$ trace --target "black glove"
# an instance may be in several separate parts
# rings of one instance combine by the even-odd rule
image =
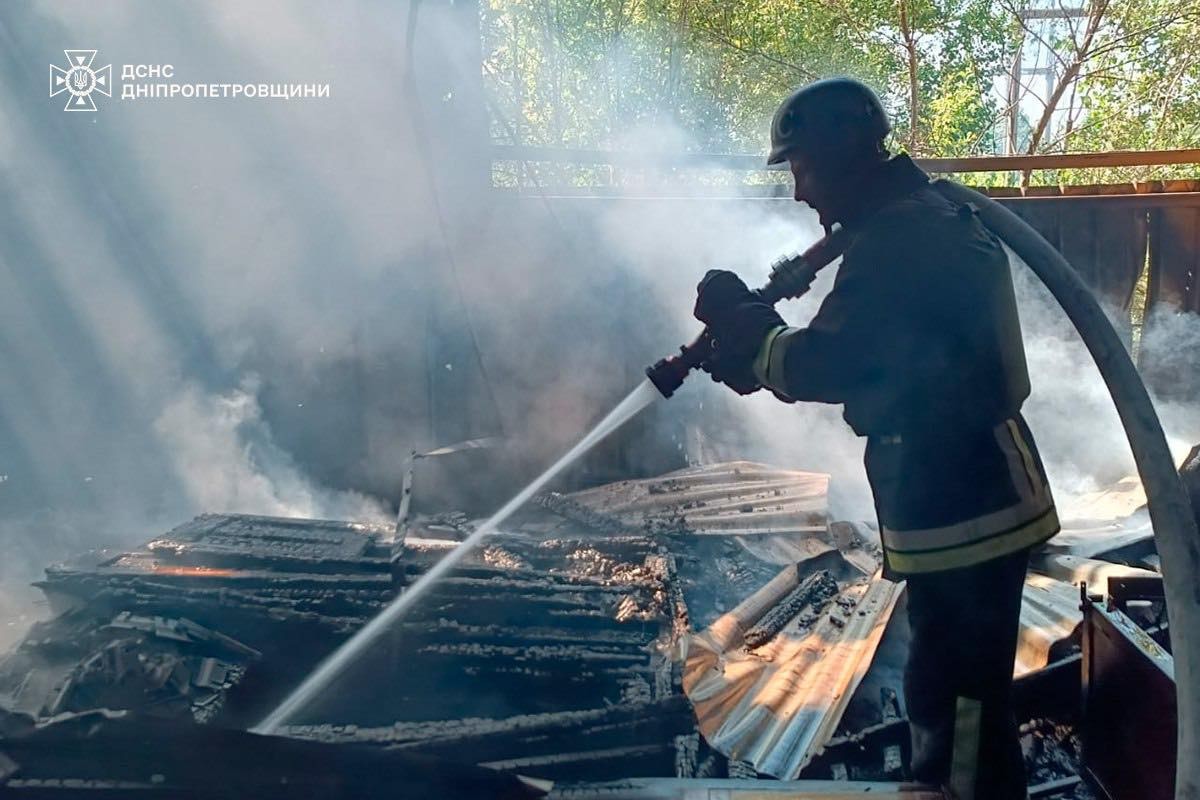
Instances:
[[[694,316],[705,324],[714,342],[713,356],[700,366],[715,381],[723,383],[744,396],[762,387],[751,368],[767,332],[786,323],[772,306],[759,299],[735,273],[725,270],[710,270],[698,286]]]

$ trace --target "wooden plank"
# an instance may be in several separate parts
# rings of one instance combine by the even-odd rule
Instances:
[[[1178,150],[1143,151],[1121,151],[1011,156],[975,156],[971,157],[918,159],[918,163],[927,171],[945,173],[992,171],[1020,171],[1040,169],[1071,169],[1095,167],[1151,166],[1200,163],[1200,149],[1182,149]]]
[[[746,201],[792,203],[790,184],[779,183],[771,185],[705,187],[705,194],[688,196],[681,193],[678,187],[633,188],[629,187],[555,187],[541,191],[526,187],[521,189],[495,188],[491,190],[496,196],[519,199],[523,198],[540,203],[544,200],[593,200],[598,199],[640,201],[644,200],[697,202],[722,201]],[[991,196],[1015,211],[1019,206],[1084,202],[1107,206],[1149,209],[1161,207],[1200,207],[1200,192],[1185,192],[1177,193],[1161,192],[1141,194],[1130,191],[1121,194],[1105,193],[1083,196],[1014,196],[1015,190],[1004,187],[969,187]]]
[[[528,161],[587,164],[604,164],[628,167],[678,167],[747,170],[768,170],[766,154],[702,153],[678,151],[619,151],[594,149],[547,147],[543,146],[492,144],[492,157],[494,161]],[[780,165],[769,169],[786,171],[786,165]]]
[[[993,195],[988,188],[979,189],[1014,210],[1020,206],[1053,205],[1061,205],[1077,203],[1085,203],[1097,206],[1149,209],[1162,208],[1200,207],[1200,192],[1188,192],[1174,193],[1164,192],[1150,193],[1100,194],[1085,196],[1074,195],[1056,196],[1019,196]]]
[[[1099,167],[1150,166],[1200,163],[1200,148],[1189,149],[1146,151],[1120,151],[1035,155],[999,156],[973,156],[957,158],[917,158],[916,163],[928,171],[939,173],[955,173]],[[561,163],[608,164],[649,167],[660,166],[746,170],[768,170],[765,155],[753,154],[627,151],[492,144],[493,161],[541,161]]]

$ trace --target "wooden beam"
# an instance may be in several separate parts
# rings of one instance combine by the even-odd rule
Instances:
[[[1134,166],[1154,166],[1176,164],[1200,164],[1200,149],[1182,149],[1176,150],[1142,151],[1111,151],[1107,152],[1001,156],[978,156],[958,158],[938,158],[916,159],[917,163],[930,172],[947,173],[1049,169],[1104,168]]]
[[[1029,196],[996,196],[992,199],[1003,204],[1013,203],[1019,205],[1057,202],[1061,203],[1065,202],[1072,205],[1086,203],[1101,207],[1127,207],[1144,209],[1170,207],[1200,208],[1200,192],[1162,192],[1142,194],[1133,193],[1123,194],[1069,195]],[[986,194],[987,189],[980,189]]]
[[[1146,151],[1121,151],[1034,155],[992,156],[974,156],[958,158],[919,158],[915,161],[927,171],[938,173],[958,173],[1000,171],[1021,171],[1033,169],[1060,169],[1188,164],[1200,164],[1200,148],[1189,149]],[[493,145],[493,161],[539,161],[587,164],[613,164],[632,167],[675,167],[750,170],[767,169],[765,156],[750,154],[721,154],[678,152],[614,151],[528,146]]]
[[[780,185],[775,187],[761,186],[712,187],[703,195],[685,195],[666,189],[655,191],[616,187],[562,187],[545,190],[544,199],[555,201],[657,201],[691,203],[701,203],[718,201],[755,202],[792,202],[789,187]],[[1119,207],[1139,208],[1182,207],[1200,208],[1200,192],[1168,192],[1074,195],[1070,194],[1017,196],[999,193],[994,194],[986,187],[973,187],[1003,204],[1033,205],[1050,203],[1091,204],[1108,208]],[[497,188],[492,190],[499,196],[517,200],[524,199],[542,201],[543,196],[532,189]]]
[[[766,155],[744,154],[717,154],[677,151],[620,151],[533,146],[517,146],[493,144],[493,161],[535,161],[565,163],[616,165],[626,167],[675,167],[750,170],[766,169]],[[786,164],[771,169],[787,170]]]

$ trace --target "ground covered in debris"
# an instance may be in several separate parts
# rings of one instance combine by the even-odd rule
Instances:
[[[635,777],[903,780],[909,752],[900,678],[907,637],[902,587],[880,579],[878,538],[870,525],[829,519],[825,477],[736,462],[540,498],[435,588],[429,598],[282,733],[323,746],[364,746],[406,758],[461,761],[504,772],[573,783]],[[401,533],[339,522],[226,515],[203,515],[129,552],[50,568],[40,585],[56,613],[0,661],[0,704],[6,711],[3,739],[78,737],[82,719],[108,720],[95,731],[114,731],[112,720],[173,726],[191,737],[250,727],[331,651],[472,531],[474,522],[459,512],[413,516]],[[1079,696],[1079,581],[1152,575],[1153,544],[1136,517],[1116,526],[1073,530],[1034,560],[1023,611],[1017,689],[1030,782],[1064,796],[1091,797],[1081,784],[1077,708],[1068,698]],[[102,775],[54,758],[52,748],[0,743],[10,787],[30,773],[126,782],[130,775]],[[1162,623],[1160,605],[1138,611],[1147,630]]]

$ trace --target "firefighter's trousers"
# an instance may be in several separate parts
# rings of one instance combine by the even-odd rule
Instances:
[[[907,577],[908,615],[912,636],[904,680],[905,699],[912,732],[912,772],[915,780],[949,787],[960,800],[1021,800],[1027,796],[1023,759],[1010,703],[1012,676],[1018,633],[1021,600],[1028,559],[1028,549],[968,567]]]

